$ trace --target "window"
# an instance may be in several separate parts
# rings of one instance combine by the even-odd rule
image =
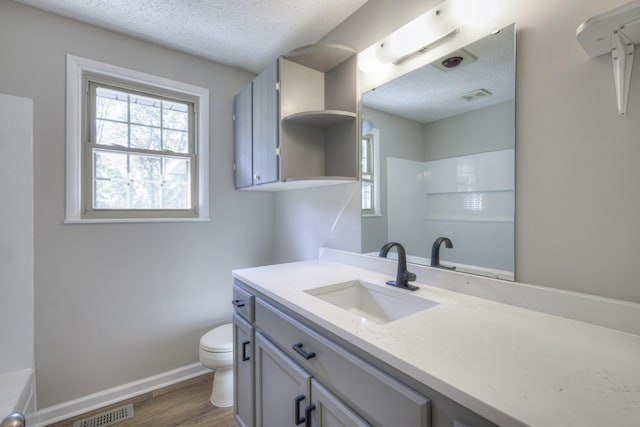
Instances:
[[[371,135],[367,135],[362,138],[361,154],[362,152],[361,161],[362,200],[362,214],[371,214],[375,213],[374,182],[373,153],[373,139]]]
[[[69,131],[67,145],[67,222],[108,221],[208,220],[208,90],[185,84],[68,55],[67,124]]]
[[[379,184],[379,130],[374,128],[371,132],[363,136],[361,142],[361,173],[362,195],[362,202],[361,207],[363,215],[380,215]]]

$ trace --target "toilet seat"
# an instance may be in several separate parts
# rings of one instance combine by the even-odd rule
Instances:
[[[203,351],[215,353],[224,353],[233,351],[233,331],[232,324],[225,324],[210,331],[201,337],[200,343],[200,347]]]

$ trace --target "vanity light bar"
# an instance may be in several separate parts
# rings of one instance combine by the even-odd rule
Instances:
[[[432,47],[458,34],[462,25],[482,25],[493,18],[496,12],[497,4],[496,0],[445,0],[439,5],[414,19],[378,42],[368,47],[359,54],[358,65],[361,71],[368,72],[378,71],[382,68],[392,65],[397,65],[418,55],[423,53]]]
[[[425,51],[441,41],[457,34],[461,25],[454,12],[453,0],[446,0],[438,6],[419,16],[381,40],[361,52],[358,59],[359,68],[363,71],[368,72],[375,71],[378,67],[393,64],[397,64],[414,55]]]

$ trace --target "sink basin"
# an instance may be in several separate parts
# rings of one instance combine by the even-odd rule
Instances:
[[[381,286],[358,280],[344,282],[307,290],[305,292],[342,309],[352,313],[363,319],[379,324],[385,324],[390,322],[438,305],[439,303],[408,294],[403,291],[391,288],[385,288]]]

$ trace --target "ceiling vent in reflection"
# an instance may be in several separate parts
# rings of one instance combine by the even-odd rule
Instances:
[[[431,65],[445,72],[449,72],[470,64],[477,61],[478,58],[469,52],[463,49],[459,49],[431,63]]]
[[[473,101],[479,99],[485,98],[492,95],[492,93],[485,89],[479,89],[475,90],[460,96],[460,98],[465,100],[468,101]]]

